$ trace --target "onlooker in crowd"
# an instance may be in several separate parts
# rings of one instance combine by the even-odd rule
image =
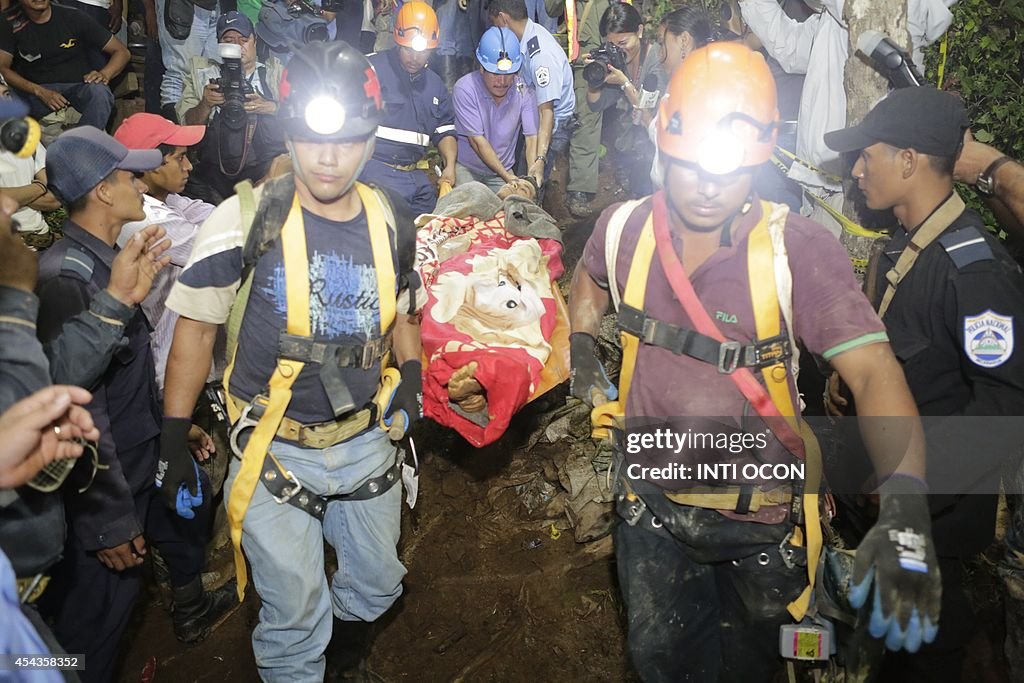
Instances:
[[[474,47],[471,22],[467,10],[462,8],[460,0],[439,0],[435,5],[439,28],[439,43],[431,62],[431,67],[441,78],[447,89],[452,90],[457,80],[472,70]]]
[[[130,293],[111,317],[125,322],[125,344],[89,386],[94,396],[88,408],[102,433],[98,445],[99,467],[94,473],[80,466],[73,474],[72,492],[66,496],[71,533],[64,559],[54,572],[53,586],[44,597],[54,618],[57,638],[71,652],[84,653],[90,665],[82,674],[83,681],[108,681],[113,675],[120,643],[140,587],[140,568],[148,542],[156,544],[169,568],[173,599],[172,618],[176,636],[185,643],[204,639],[214,622],[235,604],[232,584],[211,593],[203,592],[201,581],[212,496],[207,478],[196,471],[200,486],[195,496],[179,495],[177,515],[166,508],[157,493],[162,473],[158,470],[160,415],[147,320],[134,305],[149,293],[155,274],[169,260],[164,256],[126,289]],[[63,228],[64,236],[40,258],[40,301],[39,336],[45,342],[60,334],[66,322],[89,306],[94,294],[111,283],[116,240],[125,222],[143,219],[143,183],[134,175],[158,168],[164,160],[158,150],[131,151],[103,132],[88,126],[63,133],[51,146],[47,166],[50,185],[68,207],[69,217]],[[151,249],[161,255],[166,243]]]
[[[143,197],[145,218],[125,224],[116,242],[122,247],[148,225],[160,225],[171,244],[166,253],[170,258],[169,264],[157,276],[151,290],[141,304],[153,331],[151,338],[158,387],[162,396],[165,370],[177,314],[165,307],[166,298],[188,260],[200,225],[215,208],[212,204],[182,196],[192,169],[187,153],[190,147],[199,143],[206,131],[205,126],[178,126],[157,114],[139,113],[128,117],[114,133],[114,138],[126,147],[135,150],[160,150],[164,162],[156,169],[144,172],[141,180],[147,186]]]
[[[158,40],[164,71],[160,91],[162,110],[165,116],[182,121],[182,112],[178,105],[182,98],[191,67],[192,58],[202,57],[214,61],[217,57],[221,31],[218,27],[220,12],[218,0],[156,0],[151,16],[147,8],[147,17],[154,16],[156,23]],[[151,20],[147,19],[147,32],[151,30],[149,24]],[[142,0],[147,4],[155,0]],[[197,92],[202,93],[201,86]]]
[[[701,9],[694,6],[684,6],[663,16],[659,24],[658,33],[658,41],[661,48],[662,68],[669,79],[675,70],[692,51],[705,46],[711,40],[712,34],[711,25],[707,17]],[[650,174],[653,189],[663,189],[663,167],[659,151],[656,146]],[[656,144],[657,126],[656,115],[649,123],[648,132],[650,141]]]
[[[843,202],[842,187],[836,178],[842,174],[838,155],[823,143],[824,133],[845,126],[847,108],[844,75],[850,44],[850,36],[843,17],[844,0],[803,0],[815,14],[802,22],[788,16],[777,0],[739,0],[743,20],[760,41],[766,52],[788,72],[806,75],[800,102],[795,155],[805,163],[793,163],[788,174],[841,212]],[[952,19],[945,0],[909,0],[907,7],[908,27],[915,50],[936,40],[946,31]],[[841,228],[828,212],[807,200],[804,206],[805,213],[837,235]],[[824,170],[828,175],[820,173],[813,168]]]
[[[45,466],[55,460],[80,457],[84,448],[75,439],[95,439],[100,436],[88,412],[80,406],[91,399],[89,392],[79,387],[69,386],[51,386],[40,390],[15,404],[0,414],[0,491],[25,484]],[[49,655],[62,652],[33,607],[26,605],[17,583],[14,569],[4,552],[0,549],[0,651],[9,658],[13,655]],[[13,678],[5,676],[7,680],[37,683],[61,683],[78,678],[67,678],[56,668],[27,671],[24,677],[15,672]]]
[[[965,419],[925,421],[928,453],[927,478],[916,486],[932,493],[928,500],[942,583],[942,626],[935,641],[913,656],[893,653],[883,664],[882,680],[961,682],[968,644],[975,634],[976,614],[965,588],[964,562],[985,551],[995,536],[998,496],[994,486],[1007,461],[1019,462],[1019,440],[1010,441],[985,417],[1002,416],[1019,420],[1024,411],[1024,356],[1013,342],[1015,322],[1024,318],[1024,276],[1001,242],[976,213],[966,207],[953,185],[954,164],[970,122],[958,96],[926,86],[896,89],[869,111],[858,125],[826,134],[824,142],[836,152],[858,154],[852,173],[870,210],[892,210],[900,226],[869,267],[866,289],[884,324],[918,409],[923,416],[956,416]],[[874,518],[864,505],[842,505],[843,517],[868,526]],[[830,412],[846,401],[830,393]],[[991,490],[976,482],[993,481]]]
[[[519,40],[524,62],[522,72],[524,79],[534,90],[539,109],[537,151],[534,158],[527,158],[527,173],[545,182],[550,175],[555,154],[562,152],[568,146],[576,103],[573,85],[573,74],[564,50],[549,32],[529,18],[524,0],[492,0],[487,7],[493,25],[503,28],[509,28]]]
[[[41,212],[56,210],[61,204],[46,187],[45,156],[45,148],[40,144],[31,156],[21,157],[5,149],[0,150],[0,185],[5,195],[17,201],[20,207],[13,217],[13,229],[21,234],[33,248],[47,247],[52,241],[52,236]],[[0,80],[0,99],[8,100],[11,96],[8,86]]]
[[[107,84],[123,71],[131,56],[128,50],[109,30],[78,10],[52,4],[50,0],[20,0],[20,13],[0,23],[0,73],[8,84],[27,100],[32,117],[40,118],[71,105],[82,115],[79,124],[105,129],[111,113],[115,97]],[[91,67],[90,50],[99,50],[109,56],[107,63],[97,70]]]
[[[639,13],[631,4],[617,3],[608,7],[600,21],[599,32],[606,43],[619,49],[624,59],[624,71],[608,61],[604,64],[607,72],[603,82],[594,86],[588,85],[587,102],[590,109],[600,112],[614,111],[618,120],[612,120],[606,112],[604,125],[612,125],[615,150],[620,156],[615,161],[615,167],[624,186],[637,196],[650,194],[649,172],[654,156],[654,146],[649,139],[648,127],[654,116],[660,93],[665,91],[668,81],[668,76],[662,65],[661,51],[643,40],[644,27]],[[592,63],[588,54],[584,59],[585,63]]]
[[[504,185],[515,180],[515,152],[520,133],[524,134],[527,159],[536,157],[537,107],[533,94],[518,75],[523,62],[518,40],[508,28],[491,27],[482,37],[476,53],[480,69],[459,79],[452,94],[459,149],[456,167],[456,185],[475,180],[482,182],[496,192]]]
[[[88,15],[101,26],[106,28],[116,37],[122,26],[125,8],[123,0],[62,0],[61,4],[78,10]],[[96,69],[101,69],[107,60],[99,49],[93,49],[89,51],[90,67]]]
[[[569,142],[568,179],[566,198],[566,207],[573,216],[582,217],[590,213],[590,203],[598,190],[599,164],[602,130],[603,112],[594,110],[587,106],[578,106],[576,113],[576,127]],[[585,103],[588,87],[582,73],[584,66],[582,57],[601,45],[602,40],[599,28],[601,18],[611,4],[611,0],[574,0],[576,30],[569,32],[569,50],[574,78],[574,95],[578,103]],[[565,6],[565,0],[546,0],[547,11],[552,15],[561,12]]]
[[[223,56],[218,63],[206,57],[193,56],[181,97],[176,106],[180,122],[190,125],[207,124],[207,132],[199,146],[198,162],[187,187],[186,196],[216,204],[234,193],[233,186],[243,180],[260,180],[267,172],[273,158],[285,152],[283,137],[276,121],[282,65],[275,57],[270,56],[265,64],[257,60],[255,27],[246,16],[235,10],[220,16],[217,33],[220,42],[238,46],[240,51],[241,71],[240,77],[245,94],[227,100],[227,82],[231,73]]]
[[[440,181],[454,187],[457,150],[454,119],[450,94],[438,75],[426,66],[439,41],[439,29],[436,16],[429,4],[415,0],[402,5],[396,18],[394,31],[395,47],[368,57],[379,78],[380,95],[385,105],[372,158],[367,162],[360,175],[360,181],[375,184],[393,191],[406,199],[415,214],[432,213],[437,200],[437,191],[424,170],[427,166],[425,156],[429,145],[434,144],[443,160]]]

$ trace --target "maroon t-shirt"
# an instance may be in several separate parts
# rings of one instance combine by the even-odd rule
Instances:
[[[886,341],[885,329],[854,278],[848,254],[835,237],[817,223],[790,212],[785,228],[785,241],[793,283],[793,333],[806,349],[828,360],[842,352],[866,344]],[[732,379],[710,364],[651,345],[641,344],[626,408],[627,417],[659,417],[682,416],[735,417],[754,414]],[[750,297],[746,241],[761,216],[761,203],[756,201],[731,234],[723,234],[722,246],[689,277],[700,300],[725,337],[746,345],[756,339],[755,319]],[[644,304],[645,314],[683,328],[694,328],[673,293],[656,254],[651,260]],[[616,285],[620,293],[624,292],[633,252],[652,203],[650,197],[633,212],[623,229],[617,260]],[[619,204],[607,208],[600,217],[583,253],[583,266],[595,282],[607,289],[609,280],[605,258],[605,237],[608,220]],[[795,407],[800,405],[790,378]],[[780,314],[780,331],[787,330]]]

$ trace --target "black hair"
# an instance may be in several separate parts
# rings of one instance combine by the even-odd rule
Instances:
[[[623,2],[613,2],[600,18],[599,29],[600,36],[604,37],[611,33],[638,33],[643,23],[641,15],[636,8]]]
[[[703,47],[712,40],[712,29],[710,21],[700,8],[693,6],[684,6],[663,16],[659,24],[666,29],[666,33],[676,36],[686,33],[693,39],[695,49]]]
[[[87,205],[93,189],[101,183],[106,182],[113,182],[118,170],[116,169],[98,182],[83,195],[72,202],[67,203],[67,212],[69,216],[85,209]]]
[[[163,157],[174,154],[177,150],[179,146],[172,145],[165,143],[160,143],[157,148],[160,152]]]
[[[519,21],[524,20],[528,17],[525,0],[490,0],[487,7],[489,17],[495,17],[501,13],[505,13],[514,20]]]
[[[952,177],[956,162],[956,156],[923,155],[926,156],[933,171],[944,177]]]

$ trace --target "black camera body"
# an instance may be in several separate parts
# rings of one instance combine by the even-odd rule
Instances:
[[[240,128],[245,124],[247,117],[245,107],[247,96],[253,91],[244,76],[241,63],[240,50],[238,46],[226,44],[221,46],[220,56],[222,60],[221,77],[210,81],[218,86],[225,99],[224,103],[220,107],[219,117],[224,124],[232,128]],[[229,47],[236,50],[228,50]],[[234,55],[237,50],[238,56]]]
[[[321,0],[321,9],[327,12],[340,13],[343,9],[345,4],[344,0]]]
[[[603,83],[608,74],[608,65],[625,72],[626,68],[626,55],[623,49],[611,43],[605,42],[590,53],[590,57],[593,61],[587,64],[583,70],[583,76],[591,89],[595,89]]]

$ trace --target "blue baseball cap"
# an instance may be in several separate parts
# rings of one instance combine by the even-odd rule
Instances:
[[[84,196],[115,170],[142,172],[157,169],[164,161],[159,149],[141,150],[130,150],[105,132],[91,126],[81,126],[61,134],[47,149],[46,169],[48,185],[64,203],[71,203]]]
[[[217,36],[219,41],[222,38],[223,34],[229,31],[236,31],[246,38],[250,37],[255,31],[254,27],[250,19],[245,15],[237,11],[234,10],[223,13],[219,18],[217,24]]]
[[[6,120],[24,117],[28,112],[28,107],[25,102],[13,96],[0,97],[0,122]]]

